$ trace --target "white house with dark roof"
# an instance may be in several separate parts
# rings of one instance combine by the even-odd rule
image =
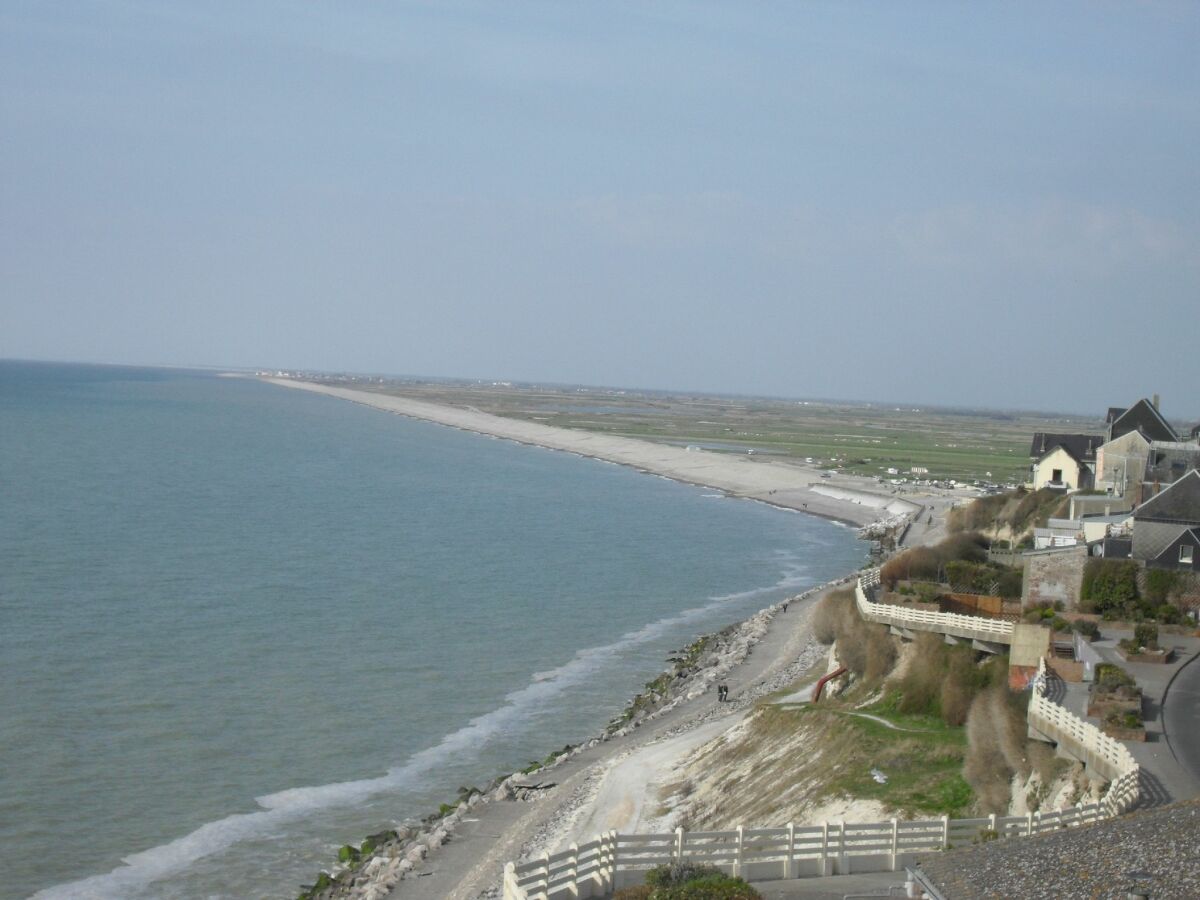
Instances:
[[[1049,488],[1071,491],[1091,488],[1094,483],[1096,452],[1103,442],[1103,437],[1099,435],[1044,433],[1034,433],[1030,454],[1032,461],[1032,483],[1034,489]]]

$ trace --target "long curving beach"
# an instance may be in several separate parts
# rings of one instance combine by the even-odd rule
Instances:
[[[712,452],[509,419],[469,408],[452,407],[385,394],[278,377],[266,377],[270,383],[347,400],[381,410],[481,434],[611,462],[683,482],[715,488],[735,497],[741,497],[862,526],[892,515],[916,513],[922,503],[875,490],[877,483],[860,477],[842,476],[826,480],[817,468],[775,459]]]
[[[528,777],[516,773],[495,789],[418,836],[386,865],[381,863],[349,896],[377,896],[381,888],[393,884],[391,896],[405,900],[466,899],[496,895],[504,862],[557,850],[607,828],[627,831],[655,829],[655,805],[661,788],[692,751],[738,727],[756,699],[823,670],[827,656],[811,639],[807,614],[829,585],[793,598],[787,611],[778,603],[738,624],[671,703],[615,732],[593,738],[551,766]],[[944,510],[957,498],[944,494],[917,495],[911,500],[868,490],[872,483],[860,478],[825,479],[814,469],[785,462],[693,450],[506,419],[476,410],[450,407],[376,393],[272,377],[272,383],[360,403],[381,410],[486,435],[616,463],[675,480],[712,487],[729,494],[862,526],[891,515],[921,513],[922,520],[911,529],[907,543],[931,543],[942,537]],[[718,680],[729,686],[732,702],[718,704],[714,687]],[[822,810],[826,816],[853,815],[858,809]]]

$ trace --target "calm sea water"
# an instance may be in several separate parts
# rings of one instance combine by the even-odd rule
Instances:
[[[861,563],[864,549],[844,527],[576,457],[484,438],[254,381],[179,371],[0,362],[0,840],[5,860],[0,895],[16,897],[288,897],[331,861],[339,844],[431,811],[464,784],[477,784],[599,730],[633,691],[662,668],[667,651],[798,589],[841,575]]]

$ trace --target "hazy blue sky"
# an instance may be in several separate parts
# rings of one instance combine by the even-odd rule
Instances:
[[[1159,391],[1169,416],[1200,415],[1200,3],[1142,3],[490,3],[8,2],[0,6],[0,356],[121,362],[293,367],[1090,411]]]

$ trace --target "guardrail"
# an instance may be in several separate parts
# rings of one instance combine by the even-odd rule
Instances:
[[[556,900],[604,896],[623,887],[641,883],[648,868],[680,862],[707,864],[752,881],[760,881],[867,872],[896,871],[922,854],[990,840],[1023,837],[1096,821],[1106,815],[1102,804],[1095,803],[1060,811],[1013,816],[860,823],[828,822],[820,825],[767,828],[740,827],[729,831],[689,832],[631,835],[608,832],[589,842],[504,868],[504,900]]]
[[[1101,802],[1107,815],[1119,815],[1132,807],[1139,797],[1138,779],[1139,767],[1131,753],[1122,743],[1103,733],[1099,728],[1077,717],[1045,696],[1045,687],[1048,676],[1045,659],[1039,661],[1038,673],[1035,678],[1026,720],[1030,725],[1105,778],[1109,779],[1109,786]]]
[[[622,835],[612,830],[564,851],[504,867],[503,900],[575,900],[604,896],[623,887],[641,883],[646,870],[660,865],[684,862],[708,864],[749,880],[771,880],[864,872],[897,871],[918,855],[972,843],[1029,836],[1089,823],[1125,812],[1138,800],[1138,766],[1126,747],[1046,698],[1047,668],[1042,658],[1033,686],[1027,721],[1038,731],[1086,755],[1088,764],[1111,782],[1101,801],[1051,812],[1013,816],[862,823],[826,822],[819,825],[766,828],[739,827],[731,831],[689,832],[679,829],[672,833]],[[879,583],[877,570],[861,577],[857,586],[860,611],[869,602],[864,592]],[[957,619],[974,618],[949,614],[930,614]]]
[[[1013,642],[1014,622],[952,613],[945,613],[916,609],[900,605],[876,603],[868,595],[880,584],[879,570],[875,569],[863,575],[856,584],[856,601],[860,614],[869,621],[911,630],[936,632],[962,638],[1009,644]]]

